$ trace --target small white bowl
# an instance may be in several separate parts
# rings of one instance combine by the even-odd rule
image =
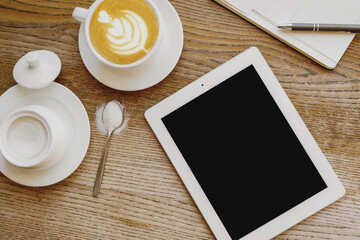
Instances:
[[[7,161],[16,166],[24,168],[40,168],[53,166],[60,158],[65,148],[65,130],[63,124],[58,117],[55,112],[48,108],[38,105],[28,105],[10,113],[3,121],[0,127],[0,151]]]

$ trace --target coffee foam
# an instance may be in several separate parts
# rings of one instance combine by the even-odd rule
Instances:
[[[98,7],[93,14],[89,29],[91,42],[98,53],[111,62],[118,64],[128,64],[136,61],[144,57],[151,49],[154,46],[158,36],[159,28],[156,15],[148,3],[144,0],[104,0]]]
[[[145,48],[145,44],[147,40],[148,35],[148,31],[147,26],[144,21],[139,15],[134,12],[125,10],[119,12],[124,16],[117,18],[112,19],[106,11],[102,10],[99,14],[98,21],[104,23],[109,23],[112,25],[108,27],[106,36],[107,38],[106,45],[107,43],[112,51],[117,54],[126,55],[133,54],[139,51],[143,51],[148,52],[149,50]]]

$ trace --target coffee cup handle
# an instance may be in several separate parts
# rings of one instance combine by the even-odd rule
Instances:
[[[83,8],[77,7],[76,6],[72,14],[72,17],[76,20],[82,23],[85,23],[88,12],[88,10]]]

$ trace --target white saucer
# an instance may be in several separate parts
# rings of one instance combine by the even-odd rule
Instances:
[[[152,86],[158,83],[166,77],[175,67],[180,57],[183,46],[183,31],[180,19],[177,13],[171,4],[166,0],[154,0],[161,14],[164,24],[161,42],[157,50],[149,60],[141,65],[132,69],[121,70],[112,68],[104,64],[97,59],[91,51],[86,41],[83,24],[81,24],[79,34],[79,46],[81,58],[89,72],[100,82],[107,86],[118,90],[131,91],[141,90]]]
[[[16,109],[25,105],[37,104],[51,108],[56,112],[66,127],[67,145],[63,156],[56,165],[46,169],[26,169],[15,166],[11,164],[0,154],[0,171],[8,178],[22,185],[37,187],[50,185],[58,182],[64,179],[74,172],[81,163],[84,158],[88,148],[90,139],[90,125],[87,113],[82,103],[74,93],[62,85],[54,82],[47,87],[42,89],[27,89],[17,85],[7,90],[4,94],[0,96],[0,124],[7,114]]]

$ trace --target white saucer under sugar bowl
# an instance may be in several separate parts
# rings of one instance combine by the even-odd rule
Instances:
[[[25,104],[9,113],[0,124],[0,151],[6,160],[17,167],[28,168],[44,168],[53,166],[60,158],[65,148],[65,136],[64,125],[57,114],[51,109],[45,106],[38,104]],[[15,65],[13,71],[13,75],[16,82],[21,86],[27,89],[41,89],[47,87],[55,80],[59,73],[61,68],[61,62],[57,55],[47,50],[39,50],[25,54]]]
[[[72,174],[80,165],[86,155],[90,140],[90,124],[86,109],[79,98],[69,89],[61,84],[54,82],[60,72],[61,66],[61,61],[55,53],[43,49],[25,54],[14,66],[13,75],[17,84],[11,87],[0,96],[0,172],[13,181],[26,186],[39,187],[51,185],[63,180]]]

